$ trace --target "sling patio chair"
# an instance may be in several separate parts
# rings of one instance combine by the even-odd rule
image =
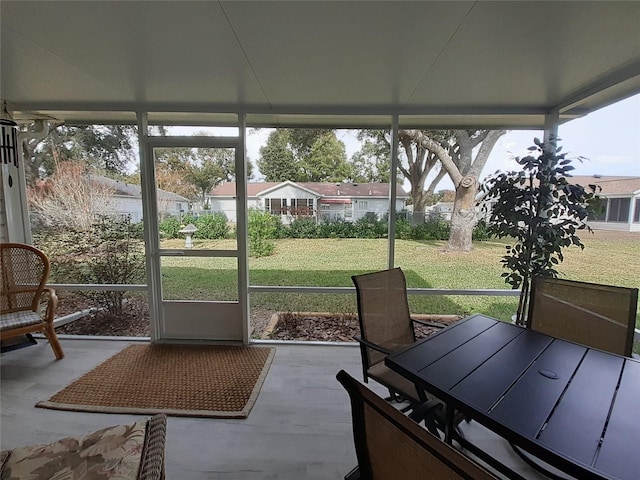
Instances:
[[[534,276],[532,280],[529,309],[526,324],[527,328],[558,338],[631,358],[632,353],[638,296],[638,289],[538,276]],[[565,478],[551,472],[518,447],[511,443],[511,448],[527,463],[553,480]]]
[[[384,360],[387,355],[401,350],[416,341],[414,322],[436,328],[444,328],[441,324],[411,319],[407,296],[405,275],[400,268],[386,270],[352,276],[356,289],[360,335],[354,338],[359,342],[362,360],[364,383],[371,379],[387,388],[390,394],[387,400],[406,401],[410,404],[405,411],[410,411],[410,415],[417,420],[427,411],[431,413],[428,417],[423,418],[430,431],[437,435],[436,427],[443,427],[439,422],[444,416],[424,403],[429,401],[424,391],[418,388],[409,380],[385,366]]]
[[[532,282],[531,296],[527,321],[527,327],[545,334],[609,352],[630,357],[632,352],[638,297],[638,289],[569,280],[536,276]]]
[[[7,339],[35,332],[41,332],[46,336],[57,359],[64,359],[64,353],[58,339],[53,325],[53,321],[58,300],[54,289],[45,286],[50,272],[50,264],[48,258],[43,252],[32,246],[18,243],[2,243],[0,247],[0,339]]]
[[[345,476],[346,480],[364,479],[403,480],[426,479],[465,479],[486,480],[498,478],[460,452],[431,434],[410,418],[404,415],[342,369],[337,375],[338,380],[348,392],[351,404],[354,441],[358,466]]]

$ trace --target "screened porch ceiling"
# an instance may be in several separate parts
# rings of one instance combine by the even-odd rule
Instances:
[[[391,115],[399,114],[401,127],[479,127],[542,128],[546,113],[558,110],[562,122],[640,92],[640,2],[460,1],[456,2],[244,1],[122,1],[1,1],[1,96],[18,121],[37,118],[65,120],[69,123],[136,123],[135,111],[148,112],[150,124],[236,124],[237,113],[245,113],[248,126],[311,126],[362,127],[389,126]]]

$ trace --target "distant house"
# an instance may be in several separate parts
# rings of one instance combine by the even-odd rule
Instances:
[[[102,176],[92,176],[92,181],[100,184],[112,191],[109,201],[109,209],[114,213],[131,216],[131,221],[135,223],[142,221],[143,217],[142,206],[142,195],[140,186],[112,179]],[[179,195],[159,189],[157,190],[158,214],[161,218],[167,216],[177,215],[188,211],[189,207],[189,200]]]
[[[429,206],[425,208],[425,216],[428,217],[431,215],[436,215],[443,220],[450,221],[452,216],[454,202],[437,202],[436,204]]]
[[[592,229],[617,230],[635,232],[640,232],[640,177],[622,176],[595,176],[575,176],[570,178],[571,183],[583,185],[595,184],[600,186],[601,208],[588,222]]]
[[[247,198],[248,208],[255,208],[267,211],[275,215],[279,215],[284,223],[290,223],[293,219],[302,217],[313,218],[317,221],[330,220],[356,221],[369,213],[381,218],[389,212],[389,197],[390,187],[388,183],[328,183],[283,181],[285,182],[255,182],[247,184]],[[206,196],[212,211],[223,211],[231,222],[236,222],[235,183],[230,182],[217,186]],[[404,210],[408,194],[398,186],[395,211]]]

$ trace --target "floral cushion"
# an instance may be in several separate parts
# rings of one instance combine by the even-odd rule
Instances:
[[[148,419],[142,419],[130,425],[119,425],[107,428],[79,437],[69,437],[50,444],[21,447],[0,453],[1,468],[0,473],[0,480],[16,480],[20,479],[39,480],[51,479],[62,480],[100,480],[104,479],[117,480],[133,480],[138,478],[145,441],[146,426]]]

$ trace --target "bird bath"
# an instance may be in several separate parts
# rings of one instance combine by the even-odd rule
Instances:
[[[185,248],[193,248],[193,246],[192,235],[198,230],[196,226],[191,223],[189,223],[189,224],[180,230],[179,229],[179,233],[184,233],[186,238],[185,239]]]

